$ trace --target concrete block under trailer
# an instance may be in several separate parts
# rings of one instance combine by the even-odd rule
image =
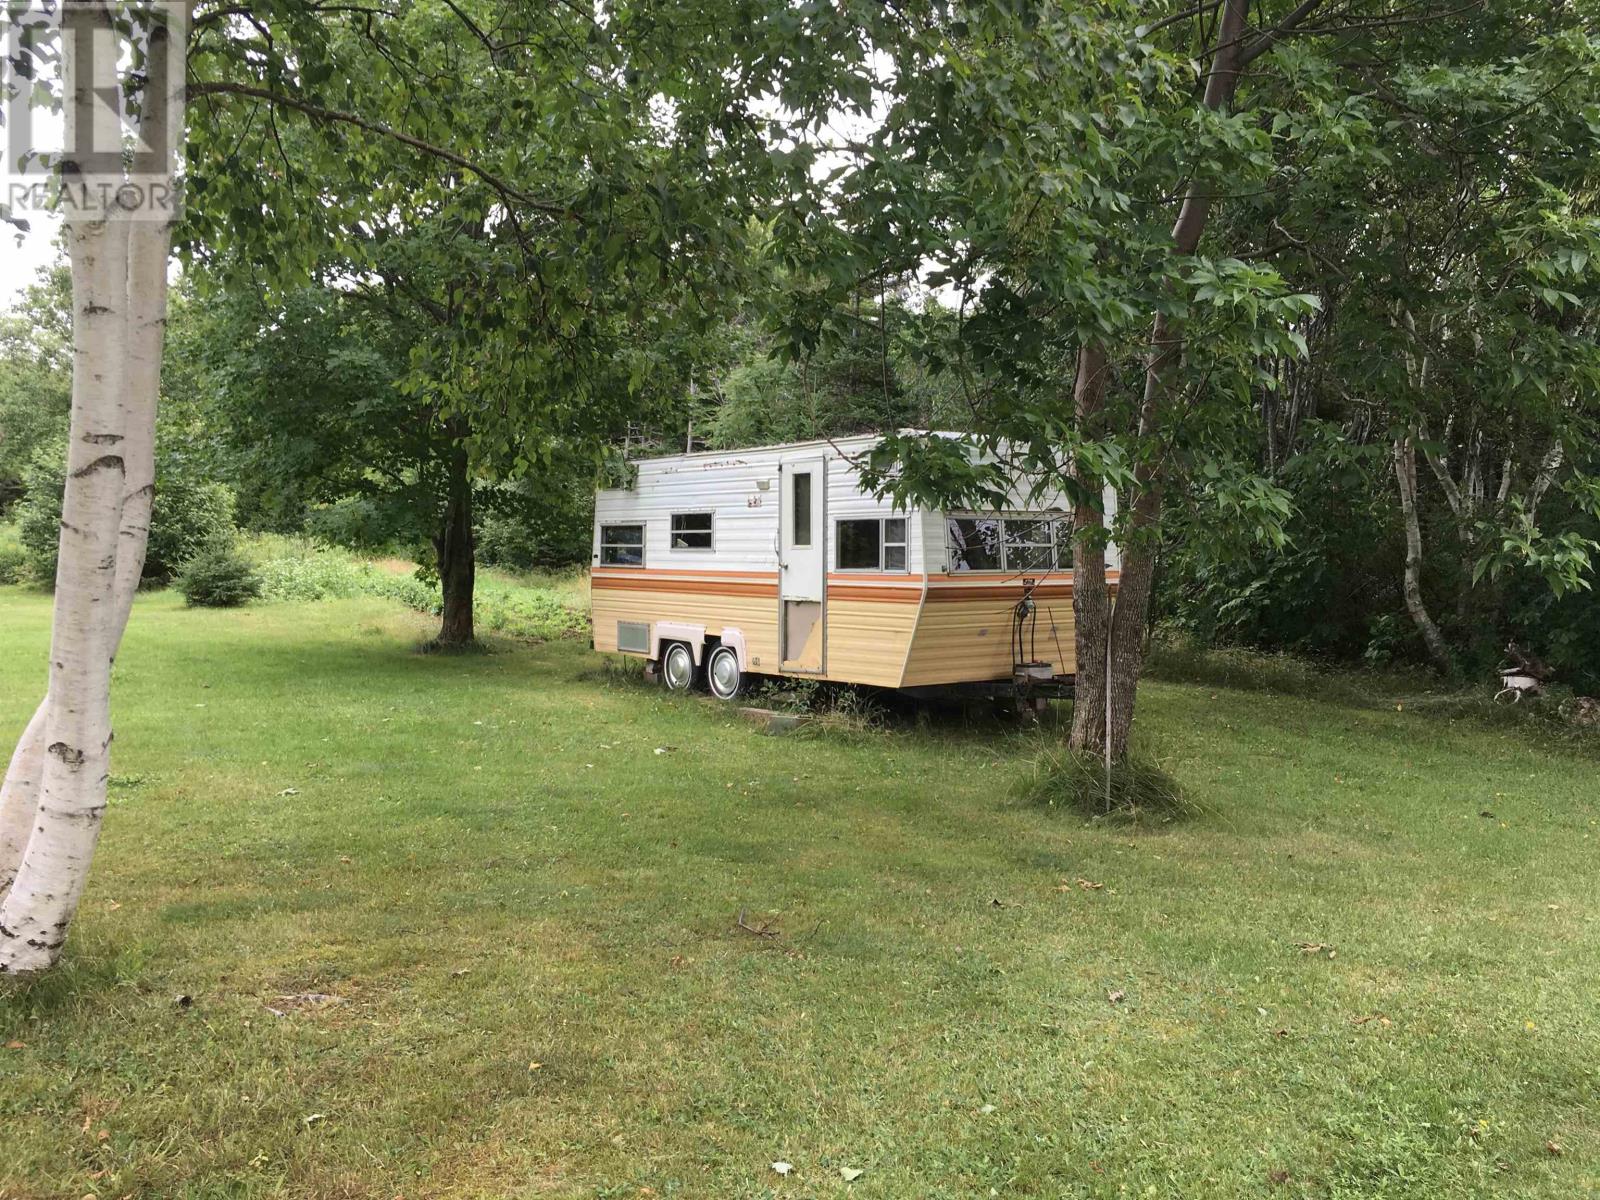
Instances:
[[[797,677],[898,689],[913,695],[1068,696],[1075,673],[1069,516],[1063,497],[1045,496],[996,513],[901,509],[861,488],[856,460],[878,440],[866,437],[635,460],[633,486],[597,492],[591,582],[595,650],[645,657],[669,690],[704,686],[721,699],[736,698],[754,676]],[[1108,578],[1114,585],[1119,562],[1115,546],[1108,548]]]

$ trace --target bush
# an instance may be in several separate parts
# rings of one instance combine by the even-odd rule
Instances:
[[[233,546],[235,499],[232,490],[223,484],[198,478],[191,469],[167,462],[159,469],[143,576],[145,581],[162,582],[170,579],[190,560],[220,541],[229,546]]]
[[[261,596],[262,583],[253,563],[240,552],[230,539],[219,538],[204,546],[184,565],[175,578],[174,585],[189,605],[207,607],[236,607]]]
[[[16,506],[16,532],[24,557],[27,575],[35,582],[47,586],[54,586],[61,514],[62,471],[60,465],[37,459],[30,463],[23,475],[24,498]]]
[[[479,504],[475,533],[478,563],[518,571],[588,563],[591,551],[593,496],[592,477],[558,471],[485,490],[476,498]]]
[[[0,527],[0,585],[24,583],[28,579],[27,562],[27,555],[13,527]]]
[[[275,601],[310,601],[375,596],[394,600],[413,610],[437,616],[442,610],[442,593],[436,578],[423,578],[424,572],[396,573],[362,561],[344,549],[319,544],[309,539],[259,534],[251,539],[249,550],[261,577],[263,598]],[[583,635],[590,629],[585,596],[577,575],[546,576],[535,582],[513,582],[480,572],[475,591],[475,620],[479,629],[544,640]]]
[[[1017,791],[1023,801],[1044,807],[1069,809],[1088,817],[1136,820],[1152,817],[1159,820],[1171,820],[1197,811],[1197,806],[1186,797],[1177,781],[1153,763],[1131,756],[1111,769],[1108,807],[1105,764],[1097,755],[1076,753],[1060,743],[1043,746],[1034,759],[1029,774],[1020,781]]]
[[[367,590],[366,577],[367,569],[347,552],[318,544],[308,539],[264,535],[254,540],[252,550],[262,581],[262,594],[267,599],[277,601],[308,601],[348,598],[363,594]]]
[[[164,582],[172,578],[179,567],[217,539],[230,539],[233,531],[234,496],[228,486],[200,478],[185,460],[174,457],[163,462],[159,468],[143,576],[144,581]],[[26,497],[18,504],[18,533],[26,555],[29,574],[39,583],[53,586],[56,570],[64,475],[63,464],[53,459],[32,462],[25,477]]]

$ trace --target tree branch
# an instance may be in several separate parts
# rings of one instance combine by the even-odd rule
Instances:
[[[1240,51],[1238,65],[1242,68],[1270,50],[1286,34],[1297,26],[1322,4],[1324,0],[1303,0],[1272,28],[1263,32],[1252,42]]]
[[[249,85],[218,81],[189,84],[189,98],[211,95],[236,95],[254,98],[298,111],[316,121],[347,124],[402,143],[428,155],[456,165],[486,183],[503,197],[527,208],[557,216],[572,218],[577,214],[568,206],[540,200],[518,189],[502,178],[457,153],[381,123],[350,113],[326,108],[305,100]]]

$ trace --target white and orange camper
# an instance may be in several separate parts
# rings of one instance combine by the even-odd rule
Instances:
[[[1070,694],[1074,665],[1070,520],[1063,498],[1049,495],[1020,509],[992,512],[902,509],[862,488],[857,463],[878,439],[874,436],[638,459],[631,463],[632,486],[597,492],[591,582],[595,650],[646,658],[669,690],[704,686],[721,699],[736,698],[754,676],[800,677],[907,690],[1032,697]],[[1115,580],[1118,560],[1115,546],[1108,548],[1108,578]]]

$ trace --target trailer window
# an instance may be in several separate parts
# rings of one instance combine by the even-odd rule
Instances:
[[[712,533],[713,513],[676,513],[671,515],[671,539],[670,544],[673,549],[700,549],[709,550],[713,548]]]
[[[600,559],[602,565],[642,566],[644,561],[644,526],[640,524],[606,524],[601,526]]]
[[[1053,523],[1050,519],[1035,520],[1006,518],[1004,522],[1004,554],[1005,570],[1016,573],[1034,573],[1052,570],[1054,564]]]
[[[1055,562],[1057,570],[1070,570],[1074,567],[1072,521],[1067,518],[1056,518],[1055,523],[1055,547],[1056,553]]]
[[[1020,575],[1072,569],[1072,535],[1070,519],[1041,514],[1000,517],[952,517],[946,522],[950,572],[1003,571]]]
[[[907,563],[906,522],[904,518],[839,520],[836,525],[837,570],[904,571]]]
[[[808,471],[795,473],[792,486],[793,509],[791,544],[796,547],[810,547],[812,539],[811,531],[812,507],[811,503],[812,489],[812,474]]]
[[[950,571],[955,572],[1002,570],[1001,520],[985,518],[951,518],[948,522],[948,539],[950,555]]]
[[[903,571],[907,569],[906,520],[902,518],[886,518],[883,522],[883,556],[882,569],[886,571]]]

